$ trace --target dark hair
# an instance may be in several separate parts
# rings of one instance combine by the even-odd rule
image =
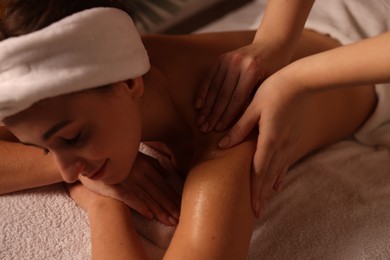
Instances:
[[[125,11],[129,13],[118,0],[9,0],[4,15],[0,21],[0,40],[1,40],[11,37],[27,34],[41,29],[51,24],[75,13],[85,10],[97,7],[114,7]]]

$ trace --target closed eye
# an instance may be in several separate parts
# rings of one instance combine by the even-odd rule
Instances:
[[[74,145],[78,143],[80,139],[81,135],[81,132],[80,132],[74,137],[69,139],[67,138],[63,138],[64,142],[68,145]]]

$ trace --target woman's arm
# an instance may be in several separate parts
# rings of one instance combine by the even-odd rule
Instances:
[[[79,206],[86,210],[90,224],[92,247],[92,259],[113,259],[117,260],[126,259],[148,259],[140,241],[137,233],[133,226],[130,209],[123,203],[111,198],[99,195],[87,189],[84,185],[78,184],[68,185],[69,192],[73,199],[77,202]]]
[[[202,145],[204,149],[195,165],[190,171],[186,179],[183,192],[181,218],[171,243],[164,259],[246,259],[253,226],[253,215],[250,202],[250,175],[251,161],[255,146],[254,141],[247,141],[231,149],[224,151],[218,149],[215,141],[209,139]]]
[[[90,189],[101,194],[124,201],[128,205],[144,216],[151,218],[155,217],[163,223],[167,225],[172,225],[177,221],[179,208],[179,197],[166,181],[161,175],[162,170],[158,163],[139,153],[134,167],[126,180],[120,184],[109,186],[93,181],[85,177],[79,179]],[[61,174],[56,165],[52,156],[44,154],[42,150],[24,145],[19,142],[15,136],[4,127],[0,127],[0,194],[2,194],[58,183],[63,181]],[[138,194],[130,187],[137,185],[145,190],[148,194],[143,196]],[[150,181],[153,177],[154,181]]]
[[[4,127],[0,127],[0,194],[12,192],[25,189],[47,185],[63,181],[62,180],[61,176],[55,165],[54,161],[50,155],[45,156],[41,150],[33,147],[28,147],[18,142],[18,140]]]
[[[90,222],[92,246],[92,259],[113,259],[117,260],[126,259],[148,259],[131,220],[131,213],[129,208],[124,204],[118,201],[108,198],[104,198],[110,200],[109,202],[101,201],[88,211],[88,218]]]
[[[203,145],[205,149],[196,165],[190,172],[186,180],[182,202],[182,210],[179,224],[164,259],[246,259],[253,226],[253,216],[250,205],[250,195],[249,186],[251,158],[254,150],[254,143],[247,141],[234,148],[224,151],[218,151],[215,144],[209,149],[207,144]],[[70,193],[79,205],[87,211],[91,230],[93,259],[146,259],[146,255],[133,226],[129,210],[125,205],[110,198],[106,198],[89,191],[81,185],[77,185],[70,188]]]

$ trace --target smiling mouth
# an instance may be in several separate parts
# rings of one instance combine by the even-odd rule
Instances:
[[[90,176],[87,178],[94,180],[98,180],[102,178],[104,176],[106,167],[108,160],[106,160],[100,168],[94,173]]]

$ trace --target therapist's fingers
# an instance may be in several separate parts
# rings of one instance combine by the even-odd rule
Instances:
[[[257,199],[260,205],[256,210],[256,217],[260,217],[264,209],[274,192],[275,183],[277,182],[278,178],[284,176],[287,170],[287,165],[284,161],[284,154],[276,151],[274,152],[267,168],[267,171],[262,181],[261,191],[259,196]],[[281,182],[278,186],[281,187]]]
[[[209,86],[207,95],[204,101],[202,108],[200,109],[199,116],[197,122],[198,125],[203,127],[203,125],[212,110],[217,98],[219,94],[220,89],[224,81],[226,74],[227,69],[225,64],[221,63],[214,77]]]
[[[244,109],[250,100],[254,89],[257,88],[260,81],[260,77],[256,74],[251,72],[247,72],[245,76],[241,76],[237,85],[234,90],[234,92],[231,97],[230,102],[221,116],[219,121],[216,125],[216,131],[223,131],[236,120],[238,115],[242,113]]]
[[[287,166],[289,165],[286,165],[283,170],[282,170],[277,178],[275,183],[273,187],[274,190],[278,192],[280,192],[282,190],[283,186],[287,173],[289,167]]]
[[[215,76],[218,72],[220,67],[220,62],[218,62],[214,64],[211,70],[207,73],[205,78],[204,78],[202,83],[199,88],[196,95],[195,106],[196,109],[200,109],[202,108],[204,104],[209,91],[209,89]]]
[[[209,132],[215,128],[217,124],[220,120],[221,115],[223,114],[227,107],[231,106],[231,99],[234,92],[237,87],[238,82],[240,77],[240,72],[233,69],[235,68],[230,68],[225,74],[226,76],[221,86],[218,94],[212,107],[211,111],[207,114],[202,111],[206,118],[201,127],[202,132]]]
[[[268,179],[269,170],[269,166],[275,152],[273,148],[273,144],[267,137],[266,132],[261,132],[258,139],[256,149],[253,160],[253,165],[251,183],[251,197],[253,210],[256,217],[259,217],[260,212],[264,205],[264,201],[262,196],[264,181]]]
[[[260,119],[260,111],[256,111],[256,103],[252,102],[242,116],[233,127],[229,130],[227,134],[225,134],[218,144],[220,148],[226,149],[234,146],[242,142],[249,134],[258,124]]]

